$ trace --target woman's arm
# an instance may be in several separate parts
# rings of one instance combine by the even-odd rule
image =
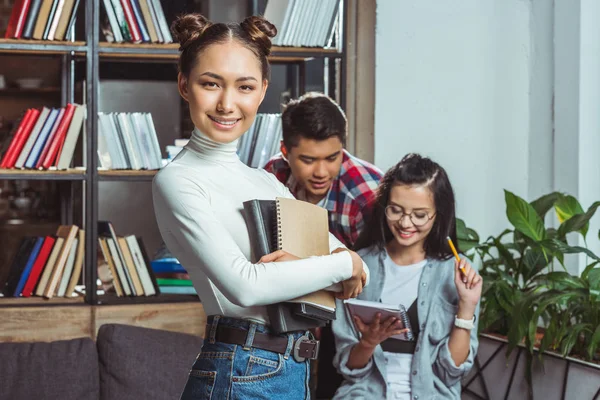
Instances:
[[[352,260],[349,252],[288,262],[259,263],[255,264],[249,262],[227,230],[220,223],[212,212],[207,193],[180,174],[165,174],[166,169],[155,178],[153,185],[154,206],[158,224],[167,246],[187,269],[200,268],[206,275],[232,303],[244,307],[272,304],[307,294],[350,278],[352,274]]]

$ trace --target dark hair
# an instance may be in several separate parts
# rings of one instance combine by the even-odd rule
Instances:
[[[355,250],[375,246],[381,252],[393,236],[386,222],[385,209],[388,203],[392,187],[398,184],[409,185],[423,185],[429,188],[432,192],[436,209],[436,217],[431,231],[424,242],[424,250],[428,258],[447,259],[453,255],[446,240],[449,236],[459,251],[456,230],[455,199],[452,187],[446,172],[441,166],[430,159],[416,154],[408,154],[397,164],[386,172],[379,186],[372,213],[354,246]]]
[[[315,92],[310,92],[295,100],[291,100],[285,107],[282,114],[282,136],[285,146],[289,149],[298,145],[300,138],[304,138],[313,139],[319,141],[325,140],[331,137],[338,137],[344,146],[346,141],[347,120],[345,115],[340,106],[327,96],[323,94]]]
[[[270,79],[270,65],[267,58],[271,50],[271,38],[277,34],[277,28],[262,16],[249,16],[240,23],[212,23],[200,14],[192,13],[179,16],[170,27],[175,41],[179,42],[180,55],[178,64],[179,72],[188,77],[202,51],[213,44],[227,42],[234,39],[254,53],[260,62],[263,79]]]

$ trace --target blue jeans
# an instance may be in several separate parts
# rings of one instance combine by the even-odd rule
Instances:
[[[221,400],[254,399],[283,399],[287,400],[302,399],[310,399],[308,384],[310,375],[309,360],[297,363],[292,354],[294,340],[300,337],[304,332],[291,333],[287,335],[288,339],[288,347],[284,354],[248,347],[215,341],[216,325],[222,325],[247,330],[249,334],[247,343],[251,341],[255,332],[270,333],[268,326],[249,321],[219,316],[209,316],[206,335],[201,351],[192,368],[186,385],[181,396],[181,400],[192,400],[215,399]]]

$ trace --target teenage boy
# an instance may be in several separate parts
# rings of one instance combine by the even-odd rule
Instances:
[[[332,99],[323,94],[312,92],[288,103],[282,114],[282,134],[281,154],[271,159],[264,168],[275,175],[283,183],[287,186],[296,198],[318,205],[328,210],[329,230],[348,247],[352,247],[364,225],[364,220],[368,217],[382,174],[380,170],[371,164],[353,156],[344,149],[347,133],[347,120],[343,111]],[[336,371],[332,364],[335,348],[332,329],[328,326],[320,330],[321,349],[318,362],[316,398],[332,398],[343,379]]]

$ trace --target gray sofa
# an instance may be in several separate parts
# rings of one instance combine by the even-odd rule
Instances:
[[[191,335],[123,325],[111,324],[100,327],[96,342],[89,338],[84,338],[46,343],[0,343],[0,400],[28,400],[32,399],[49,400],[82,399],[107,400],[161,400],[178,399],[185,384],[189,370],[202,344],[202,339]]]

